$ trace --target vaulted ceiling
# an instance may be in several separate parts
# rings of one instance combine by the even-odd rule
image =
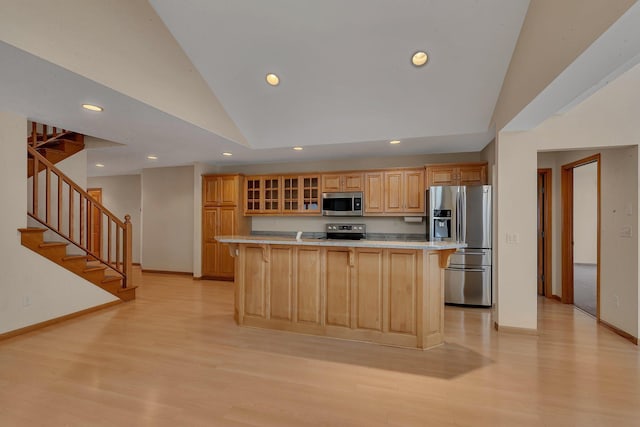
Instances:
[[[385,0],[271,0],[216,1],[206,0],[171,1],[165,0],[100,2],[96,0],[75,0],[68,11],[29,0],[8,11],[0,29],[0,56],[3,60],[3,75],[0,79],[0,106],[22,113],[29,118],[72,129],[120,144],[104,144],[90,151],[90,158],[109,166],[90,175],[132,173],[143,167],[186,164],[198,161],[218,164],[320,159],[357,156],[401,155],[481,150],[494,137],[490,121],[530,0],[389,1]],[[38,21],[70,17],[77,26],[38,28]],[[414,67],[409,60],[418,49],[427,52],[430,59],[423,68]],[[106,108],[100,115],[83,112],[77,107],[88,100]],[[264,82],[267,72],[280,75],[280,84],[274,88]],[[151,164],[145,157],[154,153],[160,158]],[[402,142],[392,147],[388,142],[396,138]],[[38,3],[46,9],[34,15]],[[305,148],[300,153],[291,149],[295,145]],[[233,157],[222,157],[224,151],[233,153]]]

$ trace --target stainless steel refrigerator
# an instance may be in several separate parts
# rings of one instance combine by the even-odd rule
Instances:
[[[465,242],[468,246],[451,255],[450,264],[445,271],[445,303],[478,306],[492,306],[492,270],[491,241],[492,233],[491,206],[491,185],[484,186],[435,186],[428,189],[426,198],[429,202],[427,212],[427,240]]]

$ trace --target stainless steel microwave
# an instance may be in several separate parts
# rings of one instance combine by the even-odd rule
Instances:
[[[325,216],[363,216],[363,192],[332,192],[330,193],[322,193],[322,214]]]

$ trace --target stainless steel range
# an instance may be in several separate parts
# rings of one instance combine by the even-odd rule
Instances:
[[[326,224],[326,235],[327,239],[337,239],[360,240],[366,238],[366,224],[343,224]]]

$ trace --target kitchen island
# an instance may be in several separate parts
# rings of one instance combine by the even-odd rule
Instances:
[[[466,245],[446,242],[426,242],[302,239],[262,236],[216,236],[217,241],[228,244],[230,253],[236,258],[235,273],[235,320],[240,325],[274,329],[396,346],[425,349],[441,344],[443,340],[444,305],[443,269],[447,266],[450,254]]]

